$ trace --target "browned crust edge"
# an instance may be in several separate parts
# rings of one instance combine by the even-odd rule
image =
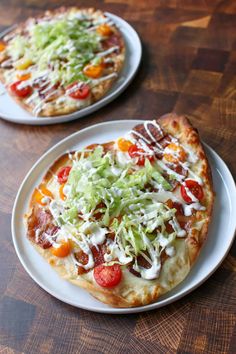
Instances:
[[[201,176],[204,182],[204,187],[203,187],[205,199],[206,207],[206,221],[202,227],[200,232],[192,234],[190,233],[186,239],[186,243],[188,248],[191,267],[198,256],[200,250],[204,243],[206,239],[210,223],[212,216],[214,200],[214,196],[212,176],[210,166],[202,143],[200,139],[199,134],[196,128],[194,128],[190,121],[186,116],[182,115],[178,116],[178,115],[174,113],[170,113],[162,116],[157,120],[166,131],[170,133],[174,136],[180,134],[179,140],[188,144],[193,148],[198,157],[201,161],[202,165]],[[197,212],[197,217],[201,218],[201,212]]]

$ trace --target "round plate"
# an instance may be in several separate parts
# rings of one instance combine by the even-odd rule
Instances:
[[[89,144],[107,142],[115,139],[123,135],[137,124],[141,122],[140,120],[125,120],[123,121],[113,121],[95,125],[80,131],[64,139],[53,147],[39,159],[26,176],[20,188],[15,201],[12,217],[12,232],[14,245],[18,256],[25,269],[29,274],[42,288],[55,297],[69,304],[85,309],[98,312],[109,313],[132,313],[145,311],[161,307],[179,299],[194,289],[201,284],[213,273],[223,260],[227,253],[232,243],[236,224],[236,191],[233,179],[227,167],[220,157],[209,147],[205,145],[206,152],[211,166],[213,177],[213,181],[216,194],[212,221],[210,227],[207,239],[198,259],[187,278],[179,285],[170,292],[162,297],[155,303],[145,306],[127,309],[119,309],[107,306],[95,299],[82,289],[62,279],[37,252],[32,246],[26,236],[26,231],[23,221],[23,216],[27,211],[30,197],[35,186],[39,184],[46,171],[57,158],[69,150],[81,149]]]
[[[113,100],[126,89],[134,77],[141,61],[142,51],[141,43],[137,33],[128,23],[116,15],[109,13],[104,13],[110,18],[111,18],[122,34],[125,41],[126,49],[126,57],[123,69],[121,71],[117,80],[108,92],[103,98],[92,105],[70,114],[52,117],[36,117],[32,115],[27,111],[20,107],[6,91],[3,85],[0,82],[0,117],[7,120],[17,123],[25,124],[40,125],[60,123],[77,119],[89,114],[99,109]],[[8,31],[4,31],[3,35],[0,35],[0,38],[4,36]],[[11,31],[13,27],[8,30]]]

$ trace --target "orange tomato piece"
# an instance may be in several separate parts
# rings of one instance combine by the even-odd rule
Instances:
[[[123,152],[127,152],[129,150],[130,146],[134,145],[132,144],[133,143],[123,138],[119,138],[117,142],[117,143],[119,150],[121,150]]]
[[[63,258],[69,255],[71,251],[71,246],[69,241],[66,240],[62,241],[55,246],[53,245],[50,249],[51,253],[55,256],[61,258]]]
[[[168,162],[172,163],[176,163],[179,161],[183,162],[184,161],[186,160],[186,153],[184,149],[181,146],[174,143],[171,143],[167,146],[168,150],[173,150],[173,154],[170,152],[164,153],[164,159]]]
[[[31,73],[28,73],[24,74],[17,74],[17,79],[19,79],[21,81],[25,81],[31,78]]]
[[[96,31],[101,35],[104,36],[108,36],[112,34],[113,32],[112,28],[109,25],[104,23],[97,27]]]
[[[93,78],[97,78],[101,76],[103,71],[103,65],[101,64],[97,65],[93,65],[89,64],[84,67],[83,72],[86,76]]]
[[[59,194],[61,199],[64,200],[66,199],[66,197],[63,191],[63,189],[65,185],[65,183],[64,183],[60,185],[59,190]]]
[[[42,200],[45,196],[48,197],[52,198],[53,200],[53,194],[44,186],[46,185],[42,185],[37,189],[35,189],[33,197],[33,199],[35,202],[40,204],[44,206],[47,204],[42,201]]]
[[[0,52],[4,50],[6,47],[5,43],[1,41],[0,42]]]

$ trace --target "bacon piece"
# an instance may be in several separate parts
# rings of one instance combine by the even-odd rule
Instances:
[[[110,37],[102,41],[102,46],[104,50],[106,50],[112,47],[119,46],[117,47],[122,48],[123,44],[122,46],[122,40],[120,35],[118,34],[114,34],[110,36],[108,36]],[[119,51],[119,50],[120,49],[116,50]]]
[[[91,247],[92,255],[93,253],[94,263],[94,267],[95,267],[101,264],[105,263],[104,257],[105,251],[106,253],[106,248],[105,244],[96,247],[94,246]],[[77,261],[83,265],[86,265],[88,262],[88,255],[81,250],[74,254]],[[78,275],[80,275],[88,272],[90,269],[85,270],[82,266],[78,266]]]
[[[151,264],[141,255],[140,254],[137,258],[137,262],[140,267],[147,269],[151,268]],[[128,270],[134,275],[138,277],[141,277],[140,273],[136,271],[133,267],[134,262],[133,262],[128,265]],[[149,256],[147,252],[146,251],[147,256]]]
[[[172,199],[168,199],[166,202],[167,206],[172,209],[173,208],[177,209],[176,210],[176,214],[177,216],[180,215],[184,215],[182,204],[171,200]]]
[[[140,273],[133,269],[133,264],[129,264],[131,265],[128,265],[128,270],[134,275],[139,278],[141,277]]]
[[[185,169],[179,164],[166,164],[166,166],[172,170],[180,175],[181,175],[186,178],[188,174],[188,171]],[[181,183],[175,179],[171,179],[169,174],[167,172],[163,172],[162,174],[165,179],[169,182],[172,187],[171,191],[174,191],[176,187]]]
[[[163,149],[168,146],[171,142],[171,136],[169,135],[164,136],[160,141],[159,139],[159,143],[158,141],[159,145],[161,145]]]
[[[55,225],[53,223],[53,217],[49,210],[45,210],[36,205],[36,206],[33,207],[32,212],[27,221],[28,225],[27,235],[33,242],[37,244],[44,249],[50,248],[52,245],[52,239],[55,240],[55,236],[52,236],[57,232],[59,228]],[[36,236],[36,230],[38,234]]]
[[[105,249],[105,245],[101,245],[103,246],[97,246],[97,249],[94,245],[91,249],[92,253],[93,253],[94,261],[95,265],[94,265],[95,267],[101,264],[105,263],[104,257]]]
[[[147,143],[151,144],[155,146],[155,142],[157,142],[159,145],[159,141],[165,136],[165,134],[160,126],[159,130],[153,123],[149,122],[148,122],[145,127],[145,124],[140,124],[134,127],[133,129],[132,136],[137,140],[142,138],[140,137],[143,137],[142,141],[143,140]],[[139,133],[137,134],[133,133],[135,132]],[[151,138],[153,137],[155,140],[155,141]]]
[[[74,254],[74,255],[77,261],[82,264],[85,265],[88,263],[88,255],[81,250]],[[78,266],[78,275],[80,275],[88,272],[89,270],[84,269],[82,266]]]
[[[186,230],[188,232],[190,230],[192,223],[192,221],[190,217],[183,215],[177,215],[177,219],[181,228]]]
[[[138,265],[146,269],[147,269],[151,268],[151,264],[141,255],[140,254],[137,258],[137,261]],[[146,251],[147,256],[149,256],[149,255]]]
[[[170,257],[165,253],[167,252],[163,251],[161,253],[161,258],[160,256],[161,260],[161,264],[163,264],[166,260],[166,259]]]

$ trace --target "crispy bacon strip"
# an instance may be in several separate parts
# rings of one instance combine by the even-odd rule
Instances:
[[[52,240],[55,240],[55,237],[51,237],[57,232],[58,228],[58,227],[53,224],[53,217],[49,210],[45,210],[41,208],[37,205],[35,205],[32,210],[32,212],[28,219],[28,228],[27,235],[29,239],[44,249],[50,248],[52,245]]]

